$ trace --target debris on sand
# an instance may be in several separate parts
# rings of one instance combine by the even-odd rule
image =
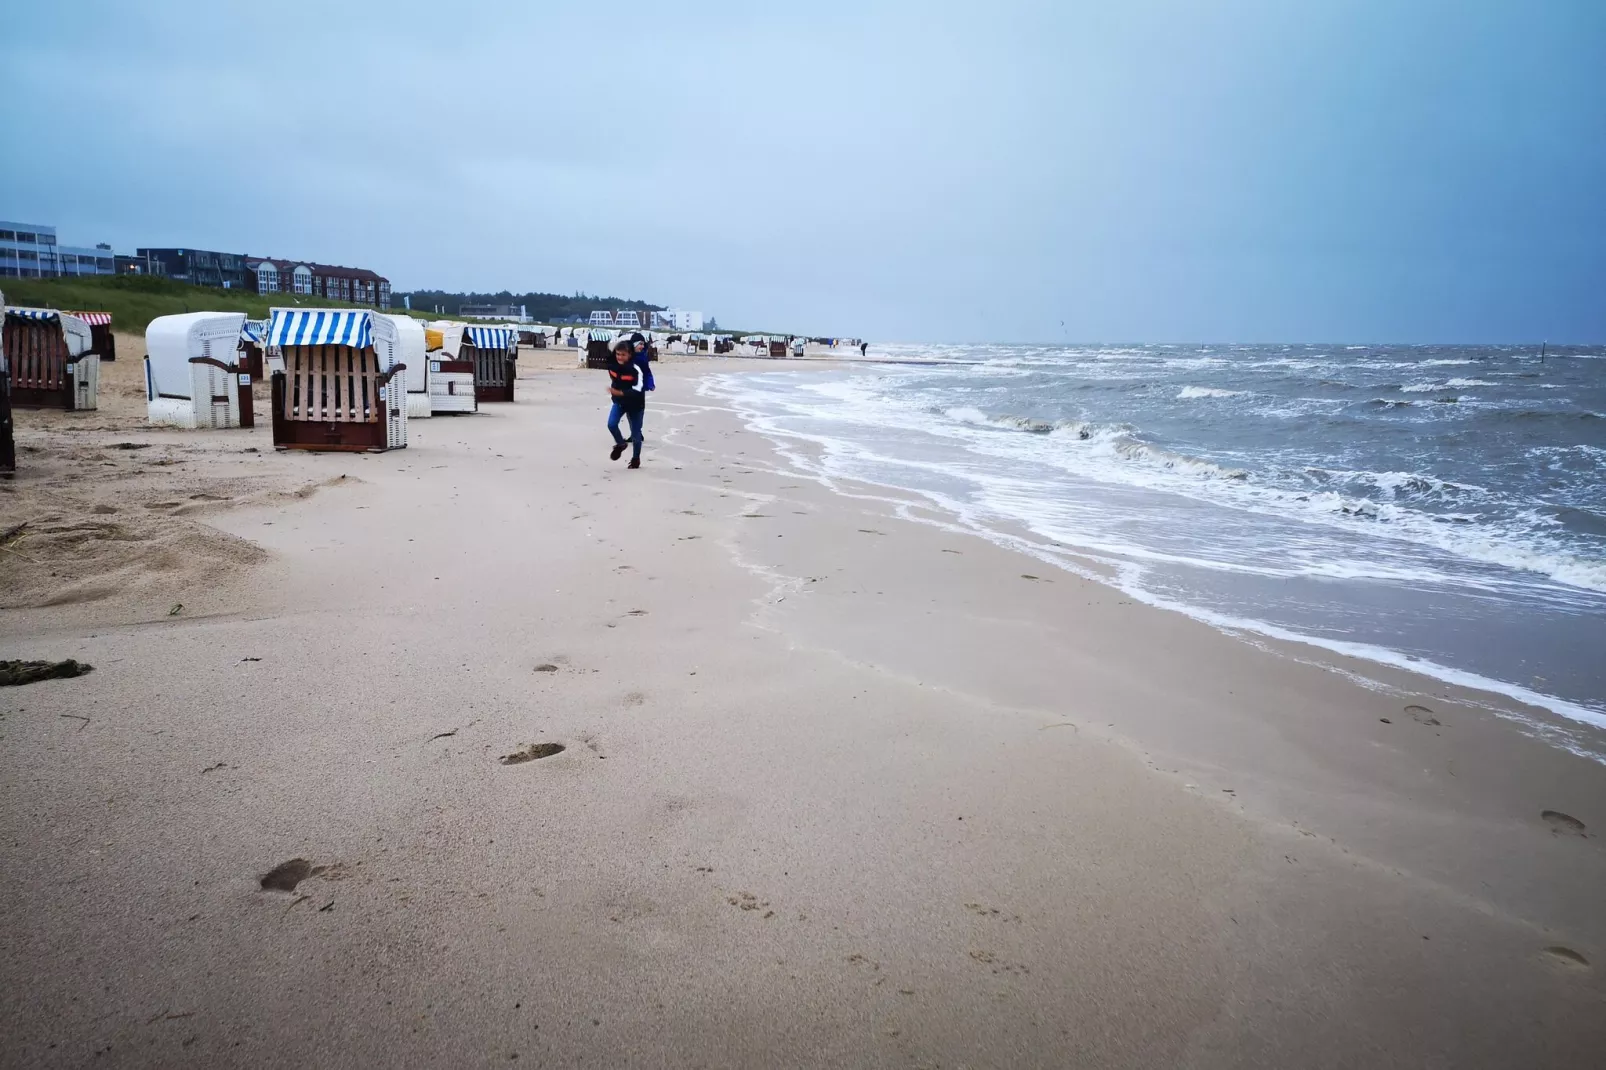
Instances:
[[[70,659],[55,662],[45,661],[0,660],[0,686],[19,686],[45,680],[74,678],[92,671],[93,666]]]

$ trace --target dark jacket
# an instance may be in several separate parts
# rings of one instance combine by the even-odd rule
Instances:
[[[642,367],[635,358],[622,365],[615,360],[609,366],[610,388],[619,390],[622,394],[612,399],[625,410],[639,410],[645,407],[646,378]]]
[[[651,363],[655,355],[654,348],[642,334],[638,332],[631,335],[632,352],[635,360],[639,362],[643,369],[646,391],[653,391],[655,387],[654,377]],[[639,352],[634,352],[634,346],[638,343],[642,344],[644,348]]]

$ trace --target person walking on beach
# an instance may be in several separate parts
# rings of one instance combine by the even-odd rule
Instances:
[[[613,400],[607,426],[615,442],[610,457],[615,461],[623,454],[628,441],[619,433],[620,417],[626,417],[631,434],[628,444],[632,447],[632,457],[627,467],[631,469],[639,469],[642,444],[642,429],[646,397],[646,379],[644,369],[633,355],[631,342],[620,335],[614,346],[614,364],[608,368],[610,382],[609,393]]]
[[[861,342],[860,345],[861,353],[861,357],[867,356],[868,342]]]

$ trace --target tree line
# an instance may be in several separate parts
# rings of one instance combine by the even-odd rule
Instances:
[[[393,306],[400,306],[404,297],[410,298],[412,309],[427,312],[441,307],[444,316],[456,316],[463,305],[490,305],[523,306],[534,321],[547,323],[588,322],[591,311],[626,309],[641,311],[664,310],[663,306],[641,301],[608,296],[596,296],[579,293],[568,295],[535,292],[516,294],[506,291],[495,293],[452,293],[441,291],[424,290],[393,293]]]

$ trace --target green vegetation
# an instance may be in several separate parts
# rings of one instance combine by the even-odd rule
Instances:
[[[288,307],[298,304],[323,308],[349,308],[366,307],[305,295],[277,294],[263,295],[191,285],[160,277],[137,275],[105,275],[38,279],[0,278],[0,288],[8,304],[72,311],[104,311],[112,314],[114,329],[141,333],[154,317],[196,311],[244,312],[252,319],[266,318],[271,307]]]

